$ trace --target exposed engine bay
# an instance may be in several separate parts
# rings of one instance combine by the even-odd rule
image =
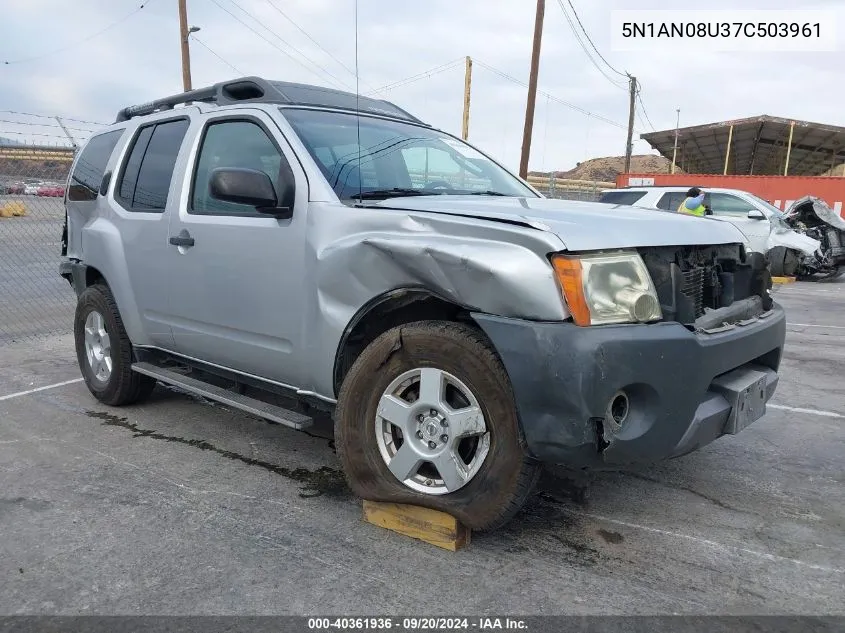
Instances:
[[[784,221],[795,231],[817,240],[821,243],[820,251],[813,257],[804,257],[800,260],[797,273],[799,277],[810,280],[827,279],[836,277],[845,272],[845,220],[829,207],[825,201],[813,196],[805,196],[794,203],[785,211]]]
[[[772,282],[765,255],[755,252],[747,252],[742,244],[708,246],[652,247],[638,249],[652,278],[661,306],[664,321],[677,321],[692,330],[712,331],[755,319],[772,308],[772,299],[769,292]]]

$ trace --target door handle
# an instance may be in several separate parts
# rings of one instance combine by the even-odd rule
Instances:
[[[191,237],[188,233],[183,231],[183,232],[176,236],[171,236],[169,239],[169,243],[176,246],[189,247],[193,246],[195,242],[193,237]]]

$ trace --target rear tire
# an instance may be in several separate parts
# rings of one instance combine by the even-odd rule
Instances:
[[[97,400],[110,406],[120,406],[139,402],[148,397],[155,387],[156,380],[132,371],[133,354],[132,345],[125,330],[115,301],[108,287],[102,284],[96,284],[85,289],[79,297],[75,314],[74,333],[78,363],[88,389]]]
[[[335,418],[336,449],[352,491],[362,499],[418,505],[448,512],[472,529],[491,530],[503,525],[519,511],[534,488],[540,471],[539,464],[527,454],[519,423],[510,382],[502,364],[488,340],[476,329],[448,321],[416,322],[391,329],[374,340],[356,360],[341,386]],[[392,472],[394,461],[406,442],[414,446],[412,462],[431,451],[432,460],[413,466],[404,480]],[[407,431],[401,431],[390,450],[394,421],[385,416],[385,398],[397,397],[401,402],[398,411],[404,417],[406,404],[409,408]],[[443,415],[430,413],[427,399],[420,392],[435,393],[424,387],[425,376],[439,376],[437,393],[442,393]],[[446,469],[457,455],[461,459],[458,471],[464,479],[441,475],[441,466]],[[412,376],[399,385],[409,384],[407,402],[392,387],[405,376]],[[467,412],[480,411],[481,416],[468,423]],[[416,388],[413,376],[419,374]]]

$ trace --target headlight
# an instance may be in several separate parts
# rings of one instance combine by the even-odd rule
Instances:
[[[662,313],[655,289],[647,269],[639,254],[634,252],[621,252],[612,254],[554,255],[551,260],[565,300],[576,324],[580,326],[620,323],[650,322],[662,319]]]

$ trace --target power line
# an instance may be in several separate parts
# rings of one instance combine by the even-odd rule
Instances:
[[[225,64],[231,68],[237,73],[242,76],[247,74],[240,70],[216,52],[199,38],[194,35],[191,39],[198,43]]]
[[[653,131],[657,131],[655,127],[651,121],[646,110],[644,103],[641,97],[641,84],[638,83],[637,93],[636,95],[641,107],[643,113],[645,117]]]
[[[627,73],[620,72],[611,65],[601,54],[593,42],[580,19],[576,10],[571,0],[567,0],[568,3],[577,22],[591,46],[596,53],[607,66],[613,71],[623,77],[628,77]]]
[[[464,62],[464,58],[462,57],[419,73],[382,86],[369,94],[376,92],[382,92],[392,90],[415,82],[419,80],[433,76],[451,69]]]
[[[596,69],[614,86],[623,90],[627,90],[626,86],[620,84],[608,75],[596,61],[593,57],[583,40],[577,28],[567,12],[562,0],[557,0],[562,12],[578,42],[587,57]],[[614,72],[618,72],[614,68]]]
[[[356,72],[347,66],[330,52],[327,50],[295,21],[286,14],[282,9],[278,7],[273,0],[267,0],[268,4],[285,18],[289,22],[304,35],[315,45],[328,56],[345,70],[355,77]]]
[[[82,39],[59,48],[44,54],[12,61],[5,60],[2,64],[7,65],[23,63],[40,60],[60,52],[66,51],[70,48],[86,43],[104,33],[119,25],[145,8],[153,0],[145,0],[138,8],[100,30]]]
[[[552,101],[581,113],[592,118],[599,120],[619,128],[627,130],[627,125],[612,120],[601,115],[596,114],[582,108],[574,104],[561,99],[545,91],[538,89],[537,92],[547,97]],[[485,69],[503,78],[513,82],[525,88],[528,88],[528,84],[517,79],[479,60],[474,58],[475,63]]]
[[[326,75],[332,79],[331,83],[344,89],[348,89],[348,86],[341,80],[320,65],[309,58],[296,48],[287,42],[271,29],[263,25],[261,21],[244,9],[234,0],[229,0],[234,6],[251,18],[285,45],[296,52]],[[268,39],[225,7],[217,0],[212,0],[212,2],[245,27],[302,67],[316,75],[317,73],[287,51]]]

